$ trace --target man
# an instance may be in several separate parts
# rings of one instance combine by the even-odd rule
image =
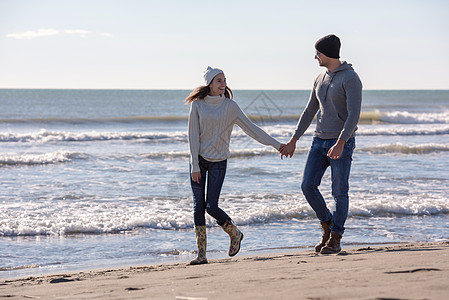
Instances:
[[[362,95],[362,83],[351,65],[344,61],[340,61],[340,39],[334,35],[327,35],[316,42],[315,47],[316,51],[315,58],[327,71],[319,75],[315,80],[309,100],[299,120],[295,131],[292,137],[281,153],[281,159],[283,155],[292,157],[296,147],[296,143],[310,125],[316,115],[316,128],[311,148],[306,163],[301,188],[306,199],[320,220],[323,233],[321,241],[315,246],[315,251],[324,254],[337,253],[341,251],[340,241],[345,229],[344,225],[348,214],[349,200],[348,194],[349,186],[349,177],[353,151],[355,147],[355,134],[360,115]],[[335,208],[332,214],[328,209],[323,197],[318,189],[325,171],[330,166],[331,168],[332,192],[335,202]]]

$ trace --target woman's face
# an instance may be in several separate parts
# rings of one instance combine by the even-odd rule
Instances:
[[[209,84],[210,90],[209,95],[212,96],[217,96],[225,93],[226,85],[226,79],[223,73],[219,73],[221,74],[216,75],[210,85]]]

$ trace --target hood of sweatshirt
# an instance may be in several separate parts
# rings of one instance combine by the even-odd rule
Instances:
[[[353,70],[352,64],[348,63],[345,61],[343,61],[341,65],[336,69],[331,72],[327,71],[326,73],[329,75],[337,73],[344,70],[351,69]]]

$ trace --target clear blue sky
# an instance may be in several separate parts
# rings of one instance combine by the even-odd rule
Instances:
[[[341,58],[351,63],[359,74],[366,89],[449,89],[449,0],[402,1],[388,0],[367,1],[355,0],[328,1],[274,0],[183,1],[179,0],[0,0],[0,88],[54,88],[191,89],[202,84],[202,71],[209,65],[222,68],[226,74],[229,86],[234,89],[310,89],[315,76],[323,71],[313,58],[315,41],[326,34],[335,33],[342,40]]]

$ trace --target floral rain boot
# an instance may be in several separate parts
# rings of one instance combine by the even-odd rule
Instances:
[[[196,259],[192,260],[189,264],[192,265],[207,264],[208,262],[206,256],[207,239],[206,234],[206,226],[195,226],[195,232],[198,249],[198,254]]]
[[[239,229],[233,224],[231,219],[229,219],[221,226],[226,233],[230,236],[230,245],[228,255],[232,257],[236,255],[239,251],[240,250],[241,242],[243,238],[243,233],[241,233]]]

